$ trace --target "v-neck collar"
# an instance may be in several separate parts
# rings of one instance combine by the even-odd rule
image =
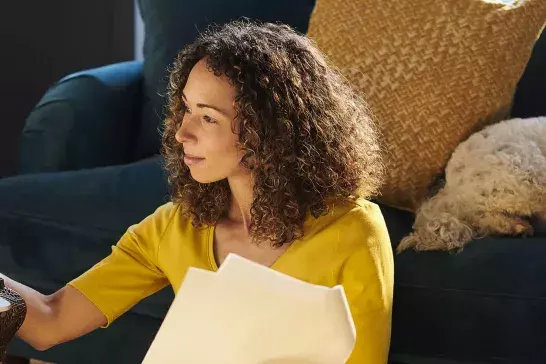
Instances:
[[[217,225],[213,225],[208,227],[208,242],[207,253],[210,267],[214,272],[218,271],[219,267],[216,260],[214,252],[214,237],[216,226]],[[294,250],[294,246],[300,243],[300,238],[291,243],[289,247],[276,259],[272,265],[267,267],[274,270],[278,270],[278,267],[283,259],[286,255],[291,253],[292,250]]]

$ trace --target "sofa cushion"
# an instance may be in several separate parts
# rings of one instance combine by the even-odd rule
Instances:
[[[384,139],[387,176],[381,199],[384,203],[412,210],[417,208],[426,196],[428,187],[444,166],[457,145],[482,126],[508,117],[516,85],[528,61],[534,43],[544,25],[546,17],[546,1],[540,0],[431,0],[403,1],[319,0],[310,22],[308,34],[364,95],[379,123]]]
[[[391,353],[410,357],[425,358],[447,358],[470,362],[535,363],[542,362],[546,356],[546,337],[544,327],[546,320],[546,286],[543,281],[546,276],[546,236],[528,238],[491,237],[471,242],[458,255],[444,252],[421,252],[407,251],[395,257],[395,291]]]
[[[392,362],[413,363],[488,363],[492,362],[513,363],[539,363],[546,357],[546,336],[543,324],[546,320],[546,286],[543,281],[546,276],[546,235],[526,238],[506,237],[490,237],[470,242],[460,253],[406,251],[395,256],[395,275],[394,306],[391,351]],[[379,204],[384,215],[394,249],[403,237],[411,231],[413,217],[411,213]]]
[[[230,1],[220,0],[139,0],[139,5],[145,28],[144,55],[145,102],[143,111],[142,124],[137,146],[138,156],[143,157],[152,155],[158,152],[160,143],[158,128],[161,124],[164,104],[164,96],[166,89],[167,66],[171,64],[178,51],[185,45],[191,43],[199,33],[212,23],[221,24],[244,17],[270,22],[280,22],[288,24],[301,32],[306,32],[310,15],[314,5],[314,0],[281,0],[271,1],[237,0]]]

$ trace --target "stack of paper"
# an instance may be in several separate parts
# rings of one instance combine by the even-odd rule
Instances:
[[[159,331],[144,360],[143,364],[198,363],[231,364],[345,364],[353,349],[356,333],[342,285],[330,288],[310,284],[293,278],[231,253],[216,273],[191,267]]]

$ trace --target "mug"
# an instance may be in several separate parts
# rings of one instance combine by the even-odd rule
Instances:
[[[26,316],[26,305],[22,297],[16,292],[6,287],[2,278],[0,278],[0,364],[5,363],[7,347],[23,323]]]

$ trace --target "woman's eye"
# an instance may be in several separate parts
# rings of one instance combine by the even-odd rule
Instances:
[[[218,122],[214,119],[206,115],[204,117],[203,115],[203,120],[208,123],[216,123]]]

